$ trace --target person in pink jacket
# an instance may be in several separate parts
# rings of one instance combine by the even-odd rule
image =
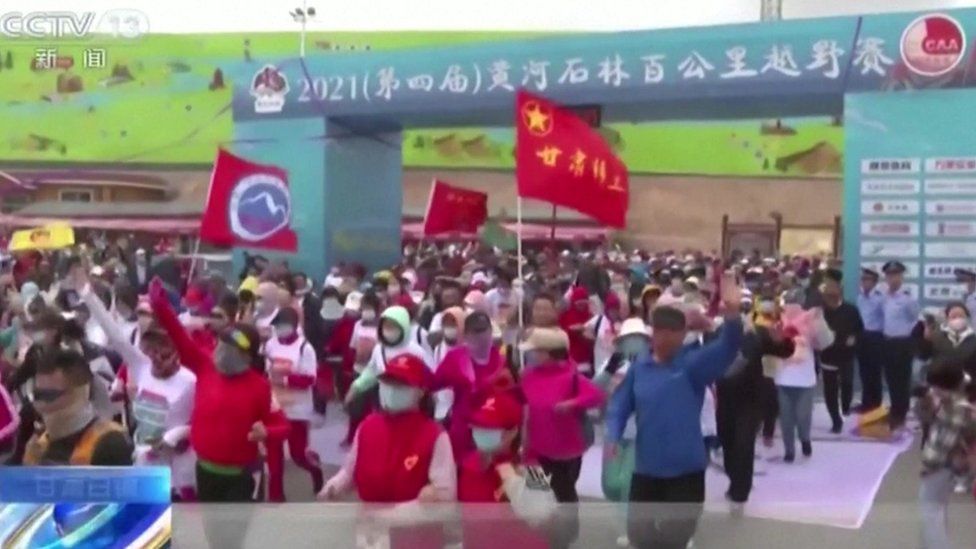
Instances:
[[[583,454],[590,443],[585,434],[586,411],[603,405],[605,397],[603,391],[584,376],[577,373],[576,367],[569,359],[569,338],[562,329],[537,328],[520,348],[525,353],[525,368],[521,382],[528,406],[525,452],[526,462],[537,461],[551,477],[552,489],[560,503],[574,503],[579,501],[575,486],[579,477]]]

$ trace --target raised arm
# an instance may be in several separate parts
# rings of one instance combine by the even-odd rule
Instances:
[[[686,370],[691,381],[698,387],[705,387],[722,377],[735,360],[740,350],[744,333],[744,328],[740,317],[737,315],[726,319],[718,338],[696,350],[689,353],[686,364]]]
[[[158,278],[152,281],[150,288],[150,304],[157,320],[173,341],[183,365],[198,375],[203,366],[211,362],[211,358],[194,342],[189,334],[182,325],[173,309],[162,285]]]
[[[93,291],[90,284],[87,283],[80,287],[79,294],[82,300],[87,306],[92,316],[105,333],[108,341],[108,346],[119,354],[123,360],[134,373],[133,379],[141,378],[136,371],[149,363],[149,358],[140,350],[132,344],[129,338],[125,336],[121,328],[105,307],[102,301]]]

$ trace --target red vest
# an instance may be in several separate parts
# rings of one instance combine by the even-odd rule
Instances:
[[[472,451],[463,457],[459,466],[458,485],[458,501],[464,503],[490,503],[507,502],[507,498],[502,488],[502,481],[495,467],[494,462],[486,468],[478,451]]]
[[[442,431],[439,425],[418,410],[394,415],[377,412],[367,417],[359,427],[354,478],[361,500],[374,503],[399,503],[416,499],[421,489],[429,483],[429,470],[436,440]]]

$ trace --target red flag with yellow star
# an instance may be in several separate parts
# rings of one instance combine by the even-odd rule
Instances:
[[[424,223],[424,236],[451,232],[476,233],[479,227],[487,221],[487,194],[453,186],[438,180],[434,180],[432,186]]]
[[[629,177],[627,167],[615,154],[599,133],[574,114],[541,97],[519,90],[516,101],[516,173],[519,197],[542,200],[576,210],[608,226],[619,228],[625,227],[629,198]]]

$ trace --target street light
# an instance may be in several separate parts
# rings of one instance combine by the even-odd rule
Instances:
[[[303,4],[301,8],[296,8],[289,12],[293,19],[295,21],[301,24],[300,38],[300,57],[305,58],[305,46],[306,28],[307,22],[315,17],[316,11],[314,7],[307,7],[307,1],[303,0]]]

